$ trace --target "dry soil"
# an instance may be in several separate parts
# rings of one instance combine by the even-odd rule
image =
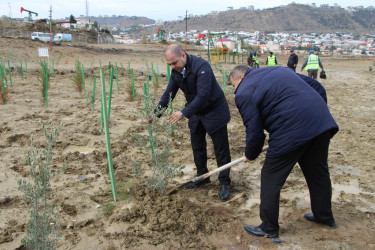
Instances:
[[[280,239],[282,243],[273,244],[271,239],[252,237],[244,232],[243,225],[259,225],[259,197],[260,175],[264,154],[252,163],[241,163],[233,167],[231,173],[232,183],[231,198],[225,203],[218,199],[219,183],[215,175],[209,185],[195,190],[181,190],[171,195],[162,195],[145,187],[145,177],[136,176],[132,162],[138,162],[147,175],[150,171],[152,163],[149,153],[134,138],[135,133],[147,138],[146,122],[140,112],[143,105],[143,85],[151,70],[151,63],[161,73],[166,74],[166,65],[163,56],[164,45],[65,45],[53,47],[48,58],[41,58],[54,64],[55,76],[51,77],[47,109],[41,99],[41,69],[37,49],[47,45],[23,39],[0,38],[0,55],[5,63],[9,62],[16,69],[12,74],[12,86],[9,86],[8,103],[0,106],[0,249],[23,249],[21,239],[25,236],[28,214],[16,179],[30,180],[27,174],[29,167],[25,162],[25,154],[30,148],[30,139],[33,134],[35,147],[42,148],[47,144],[39,121],[49,124],[51,119],[56,126],[62,122],[63,127],[57,144],[53,150],[52,171],[60,170],[66,163],[66,170],[51,181],[52,202],[59,217],[62,235],[59,249],[262,249],[276,248],[297,249],[366,249],[375,248],[374,238],[375,222],[374,156],[375,78],[369,71],[369,67],[374,64],[374,60],[361,58],[322,57],[328,78],[321,81],[327,92],[329,108],[341,129],[332,140],[329,153],[330,174],[333,186],[333,211],[338,226],[334,229],[306,221],[302,215],[310,211],[308,190],[301,169],[297,165],[282,189],[280,204]],[[119,198],[118,202],[113,201],[108,166],[105,136],[101,130],[99,62],[108,70],[108,63],[117,64],[119,70],[118,85],[114,79],[109,128],[114,169]],[[195,173],[188,129],[186,120],[176,126],[169,144],[174,163],[186,165],[182,175],[169,183],[170,188],[194,177]],[[245,133],[241,118],[234,104],[232,86],[226,86],[226,94],[230,107],[232,119],[228,125],[232,160],[242,156],[245,144]],[[87,95],[91,96],[93,89],[93,75],[97,76],[95,105],[93,111],[84,96],[75,90],[72,83],[74,65],[77,59],[82,62],[88,74],[85,79]],[[126,89],[130,81],[126,74],[122,74],[129,64],[135,73],[136,101],[130,101]],[[222,81],[221,69],[230,70],[235,64],[213,64],[217,78]],[[212,145],[209,139],[209,170],[216,168]],[[155,95],[159,98],[167,83],[165,77],[160,77],[159,85]],[[16,72],[21,63],[28,68],[23,78]],[[286,65],[287,56],[277,55],[279,63]],[[205,51],[189,50],[193,54],[204,56]],[[183,103],[183,95],[179,93],[176,103]],[[109,88],[108,72],[105,76],[107,92]],[[266,59],[261,57],[261,67]],[[304,61],[304,55],[300,55],[300,60]],[[150,92],[154,92],[152,83]]]

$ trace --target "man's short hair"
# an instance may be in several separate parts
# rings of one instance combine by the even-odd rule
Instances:
[[[245,64],[241,64],[234,67],[229,74],[228,78],[227,79],[227,84],[229,85],[231,84],[230,80],[232,76],[233,78],[236,79],[242,74],[245,74],[250,68],[249,66]]]

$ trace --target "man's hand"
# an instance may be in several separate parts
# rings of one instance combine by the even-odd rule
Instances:
[[[176,111],[178,112],[173,113],[168,119],[170,123],[175,124],[182,119],[182,112],[180,111]]]
[[[244,155],[243,158],[244,158],[243,162],[246,162],[244,163],[249,162],[252,160],[250,160],[245,156],[245,152],[243,155]]]

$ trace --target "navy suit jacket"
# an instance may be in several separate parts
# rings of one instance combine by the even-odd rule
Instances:
[[[163,108],[167,108],[169,101],[169,97],[174,98],[180,88],[186,97],[186,104],[182,112],[185,117],[189,119],[189,127],[192,132],[194,132],[200,120],[210,136],[212,134],[227,124],[230,120],[230,113],[228,103],[222,90],[216,80],[211,67],[207,61],[195,56],[187,54],[187,62],[185,66],[185,71],[184,75],[172,69],[171,77],[167,88],[162,96],[158,105]]]

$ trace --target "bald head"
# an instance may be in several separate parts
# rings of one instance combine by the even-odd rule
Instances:
[[[187,61],[187,57],[185,52],[182,48],[182,47],[176,44],[170,44],[166,49],[164,54],[166,62],[170,65],[172,69],[176,70],[178,72],[182,72],[185,66]]]
[[[176,44],[172,44],[168,46],[167,47],[165,51],[165,55],[172,55],[179,56],[183,53],[185,53],[185,52],[182,48],[182,47]]]

